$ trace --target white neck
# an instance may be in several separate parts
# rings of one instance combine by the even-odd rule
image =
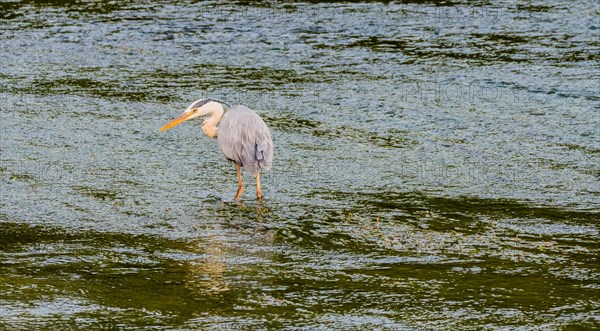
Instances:
[[[202,107],[201,115],[210,114],[210,117],[203,122],[202,127],[203,132],[210,138],[215,138],[218,134],[218,130],[217,125],[221,120],[224,113],[223,107],[220,103],[216,102],[211,102]]]

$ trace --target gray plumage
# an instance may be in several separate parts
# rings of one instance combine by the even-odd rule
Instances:
[[[248,170],[253,176],[257,176],[261,168],[267,170],[271,168],[273,157],[273,144],[270,131],[264,121],[252,110],[242,105],[233,105],[224,115],[220,123],[217,138],[218,143],[222,152],[227,159],[240,164]]]

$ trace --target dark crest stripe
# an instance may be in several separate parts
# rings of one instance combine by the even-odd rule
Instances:
[[[201,100],[195,103],[191,106],[192,110],[194,108],[199,108],[205,105],[210,102],[219,102],[219,103],[227,105],[229,108],[230,106],[230,105],[224,102],[218,100],[212,99],[203,99],[205,100]]]
[[[197,102],[192,105],[191,108],[199,108],[203,106],[212,101],[213,100],[208,99],[204,99]]]
[[[229,107],[231,107],[229,104],[222,101],[217,100],[213,99],[207,99],[210,101],[219,102],[219,103],[227,105]]]

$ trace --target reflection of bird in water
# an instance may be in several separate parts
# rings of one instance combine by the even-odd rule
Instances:
[[[198,260],[189,261],[187,270],[189,276],[186,282],[186,287],[193,291],[210,295],[216,295],[230,290],[229,286],[225,278],[224,274],[226,270],[225,259],[226,254],[224,246],[221,240],[215,235],[210,235],[207,242],[194,242],[190,248],[193,251],[202,251],[206,257]]]
[[[187,261],[185,265],[185,287],[196,294],[215,297],[228,292],[236,281],[236,275],[257,271],[264,271],[264,265],[274,261],[275,256],[273,255],[275,248],[272,244],[275,240],[276,230],[262,227],[255,227],[251,229],[252,236],[240,244],[238,237],[232,238],[227,236],[228,230],[223,228],[219,224],[207,223],[204,229],[205,234],[190,242],[187,247],[188,251],[199,256],[195,259]],[[229,213],[231,208],[223,207],[224,214],[217,214],[209,213],[201,216],[210,216],[214,219],[220,216],[228,218],[234,216]],[[247,222],[241,222],[237,225],[228,223],[228,226],[240,227]],[[239,208],[235,208],[233,212],[238,212]]]
[[[233,200],[238,200],[243,191],[243,185],[240,166],[244,166],[256,179],[257,199],[262,202],[262,193],[260,185],[260,169],[269,170],[272,164],[273,156],[273,145],[270,131],[260,116],[250,109],[241,105],[233,105],[225,114],[221,102],[209,99],[201,99],[192,103],[185,112],[161,128],[161,132],[185,121],[206,115],[210,115],[202,124],[202,129],[206,135],[212,138],[217,137],[219,147],[226,158],[235,163],[238,180],[238,191]],[[216,126],[220,121],[220,127]]]

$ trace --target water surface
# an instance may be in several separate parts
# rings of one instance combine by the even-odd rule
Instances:
[[[446,1],[380,2],[145,2],[14,1],[1,3],[0,130],[0,323],[3,328],[37,329],[96,328],[139,329],[266,329],[591,329],[600,327],[599,136],[600,129],[598,5],[591,2],[488,2]],[[194,100],[206,96],[255,108],[272,129],[276,149],[274,170],[263,175],[264,205],[256,204],[250,175],[242,205],[231,201],[236,189],[235,168],[223,160],[215,142],[202,135],[197,123],[187,123],[161,134],[157,130]]]

